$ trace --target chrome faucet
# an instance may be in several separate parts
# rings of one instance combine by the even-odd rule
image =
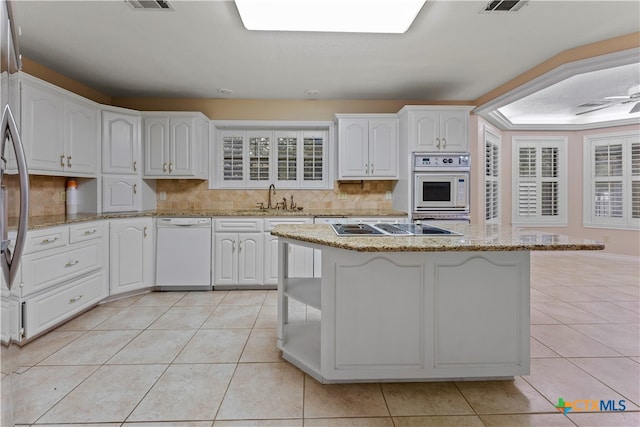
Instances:
[[[268,201],[267,208],[269,209],[273,209],[271,196],[276,194],[275,184],[270,184],[268,191]]]

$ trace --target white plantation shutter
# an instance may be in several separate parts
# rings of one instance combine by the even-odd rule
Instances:
[[[238,133],[229,132],[222,135],[222,146],[223,170],[222,179],[225,181],[242,181],[244,178],[243,168],[244,162],[243,158],[244,154],[243,149],[244,134],[242,132]]]
[[[249,181],[270,181],[270,163],[271,141],[270,137],[259,133],[256,135],[249,134],[249,153],[248,157],[249,163]]]
[[[514,139],[514,196],[513,223],[520,225],[530,224],[535,225],[566,225],[567,218],[566,211],[566,180],[567,160],[565,155],[567,138],[531,137],[519,137]]]
[[[316,126],[305,128],[291,126],[278,129],[264,129],[258,128],[238,129],[228,128],[216,130],[215,151],[216,167],[211,168],[212,173],[208,188],[250,188],[265,189],[271,184],[275,184],[277,188],[288,189],[320,188],[324,189],[331,188],[330,176],[330,166],[327,160],[330,152],[329,133],[326,126]]]
[[[612,134],[585,137],[586,148],[584,153],[589,157],[585,159],[585,196],[584,226],[604,226],[618,228],[640,227],[640,136],[636,134]]]
[[[325,156],[325,135],[322,133],[317,133],[305,132],[303,139],[303,181],[322,181],[325,177],[325,164],[324,160]]]
[[[298,139],[295,133],[292,135],[276,135],[277,151],[277,177],[278,181],[295,181],[297,178],[297,165]]]
[[[499,152],[500,146],[500,142],[499,138],[485,129],[485,223],[500,223],[500,195],[499,191],[500,177]]]
[[[632,186],[632,210],[631,217],[637,221],[640,221],[640,142],[632,143],[631,152],[631,164]]]

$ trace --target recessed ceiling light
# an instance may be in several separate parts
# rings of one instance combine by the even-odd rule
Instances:
[[[233,93],[235,92],[231,89],[225,88],[220,88],[216,90],[221,94],[226,95],[234,94]]]
[[[403,33],[407,31],[424,4],[427,0],[234,0],[244,25],[247,30],[280,31],[350,32],[371,33]]]
[[[310,96],[317,96],[319,95],[319,91],[315,89],[310,89],[305,91],[305,95]]]

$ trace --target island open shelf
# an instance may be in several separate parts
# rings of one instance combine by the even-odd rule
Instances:
[[[530,373],[530,250],[583,250],[604,248],[598,242],[570,240],[562,236],[550,238],[548,233],[483,228],[481,232],[470,227],[458,230],[463,236],[430,238],[420,236],[398,237],[337,237],[327,225],[282,225],[271,232],[278,237],[279,253],[278,320],[278,345],[285,359],[323,383],[386,381],[429,381],[451,379],[501,379]],[[322,250],[321,278],[287,278],[287,253],[289,243]],[[289,319],[289,297],[322,311],[320,321],[294,322]]]

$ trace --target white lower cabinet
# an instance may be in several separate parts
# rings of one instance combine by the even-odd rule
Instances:
[[[110,221],[109,228],[110,254],[110,291],[111,295],[127,292],[150,286],[153,282],[154,248],[152,231],[154,221],[150,218],[142,218]]]
[[[313,218],[274,218],[272,219],[265,219],[264,264],[264,285],[277,285],[278,281],[278,238],[269,233],[276,226],[282,224],[313,224]],[[314,249],[295,245],[288,245],[288,277],[313,277],[314,273]]]
[[[30,339],[76,314],[89,308],[108,296],[107,263],[107,250],[106,223],[100,221],[67,226],[61,226],[29,231],[24,255],[21,262],[21,280],[16,282],[20,315],[20,340]]]
[[[214,246],[213,250],[214,262],[214,286],[226,288],[247,287],[253,287],[263,285],[263,220],[255,218],[231,218],[227,219],[214,219]]]

